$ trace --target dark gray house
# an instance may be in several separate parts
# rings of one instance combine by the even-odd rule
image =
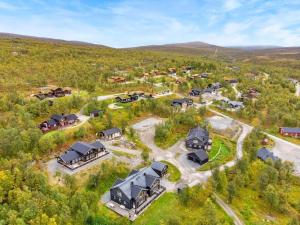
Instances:
[[[103,115],[103,111],[101,110],[94,110],[90,112],[90,117],[95,118],[93,117],[98,117],[102,115]]]
[[[99,141],[94,141],[96,142],[89,143],[81,142],[77,142],[70,147],[64,154],[58,157],[57,158],[57,162],[69,168],[70,169],[75,169],[89,162],[108,154],[104,145]]]
[[[171,104],[171,106],[184,107],[192,106],[193,104],[193,100],[189,98],[183,98],[181,99],[174,99]]]
[[[110,140],[121,137],[122,136],[122,132],[119,128],[113,127],[115,128],[109,128],[111,129],[104,130],[98,133],[98,135],[99,135],[101,139]]]
[[[116,181],[110,190],[110,196],[111,200],[119,204],[124,206],[128,209],[134,209],[137,213],[140,207],[149,199],[153,200],[163,192],[165,188],[161,186],[160,181],[161,177],[160,174],[165,174],[164,170],[166,165],[163,166],[162,163],[157,164],[155,161],[151,166],[140,170],[134,170],[130,173],[128,177],[124,179],[117,179]],[[158,173],[156,169],[161,170]]]
[[[201,165],[202,165],[208,162],[209,160],[209,158],[207,152],[201,149],[194,152],[191,152],[187,154],[187,158],[190,160],[200,164]]]
[[[197,88],[195,88],[191,90],[189,94],[191,95],[189,96],[200,96],[202,92],[202,90]]]
[[[199,126],[196,127],[191,129],[188,134],[185,141],[186,147],[190,149],[197,149],[207,150],[211,145],[211,140],[210,140],[208,131],[204,129]]]
[[[273,152],[272,152],[266,148],[264,147],[260,149],[257,152],[257,157],[262,160],[265,161],[268,159],[271,159],[273,161],[279,160],[279,158],[275,156],[274,156]]]

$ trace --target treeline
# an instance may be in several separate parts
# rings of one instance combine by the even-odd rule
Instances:
[[[255,217],[256,210],[263,210],[259,207],[268,207],[268,209],[263,209],[270,213],[277,212],[286,220],[290,220],[288,224],[299,224],[300,220],[300,198],[292,199],[295,193],[294,187],[299,189],[299,179],[293,176],[293,165],[289,162],[275,161],[269,160],[265,162],[257,159],[256,153],[260,146],[260,142],[264,136],[261,134],[260,130],[254,130],[246,139],[244,145],[244,151],[245,155],[242,159],[238,160],[236,166],[232,168],[225,168],[225,171],[221,171],[217,168],[213,170],[212,181],[214,190],[226,197],[229,203],[240,205],[236,207],[241,207],[240,203],[243,202],[244,212],[242,208],[238,208],[247,222],[252,223],[258,222],[260,218]],[[252,203],[245,202],[245,198],[249,198],[249,192],[254,194]],[[255,202],[255,199],[256,199],[263,202]]]

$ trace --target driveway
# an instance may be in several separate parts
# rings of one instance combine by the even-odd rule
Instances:
[[[267,134],[268,136],[274,140],[275,144],[275,145],[272,150],[273,151],[275,155],[284,160],[293,162],[295,167],[295,174],[298,176],[300,176],[300,146],[289,142],[273,135]]]
[[[267,135],[272,139],[274,140],[275,144],[274,149],[273,147],[274,154],[283,160],[286,160],[294,163],[295,167],[295,175],[300,176],[300,146],[296,144],[287,141],[281,138],[275,136],[265,132],[263,132]],[[237,120],[234,120],[237,122],[242,125],[244,129],[251,130],[253,129],[253,127]],[[232,118],[228,116],[214,110],[210,109],[210,111],[218,115],[228,118]],[[239,156],[241,153],[238,152]],[[241,137],[243,134],[242,132]],[[240,144],[239,142],[238,145]]]
[[[176,144],[165,150],[162,149],[155,145],[154,141],[155,129],[155,124],[160,120],[156,118],[150,118],[133,125],[133,128],[136,129],[143,143],[149,147],[152,151],[150,155],[150,158],[156,161],[164,160],[170,162],[178,168],[181,173],[182,177],[181,183],[186,184],[189,186],[193,186],[207,181],[208,178],[212,175],[211,171],[205,171],[203,172],[197,171],[198,166],[186,159],[186,153],[189,151],[185,149],[183,144],[183,140],[178,141]],[[242,125],[242,131],[237,141],[237,150],[236,158],[241,158],[243,153],[243,142],[245,138],[250,132],[252,128],[246,125]],[[225,166],[230,167],[235,165],[236,161],[237,160],[233,160],[220,167],[221,171],[225,169]],[[167,191],[174,191],[173,187]]]

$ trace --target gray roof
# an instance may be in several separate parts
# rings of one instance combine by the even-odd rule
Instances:
[[[81,141],[77,142],[71,146],[70,151],[75,151],[80,154],[84,155],[91,150],[94,149],[104,148],[104,146],[101,142],[97,141],[96,141],[92,143],[79,142]]]
[[[264,147],[260,149],[259,149],[257,153],[257,157],[263,160],[264,161],[265,161],[269,158],[273,160],[274,161],[279,159],[278,157],[274,156],[273,152],[272,152]]]
[[[47,121],[47,124],[52,126],[53,125],[57,124],[57,122],[55,120],[51,119]]]
[[[189,140],[194,138],[207,139],[209,138],[209,134],[207,130],[204,129],[199,126],[198,126],[194,128],[193,128],[190,130],[188,135],[186,139]]]
[[[282,132],[287,133],[300,133],[300,128],[295,128],[285,127],[280,128],[282,129]]]
[[[105,147],[101,142],[97,140],[98,141],[96,141],[92,143],[89,144],[96,148],[98,149],[105,148]]]
[[[65,162],[69,162],[80,157],[80,154],[74,151],[67,151],[67,152],[59,157],[61,159]]]
[[[129,199],[134,198],[141,192],[139,191],[146,189],[146,188],[151,186],[156,180],[160,178],[158,174],[150,167],[149,167],[142,169],[137,172],[131,173],[130,174],[125,180],[120,180],[120,179],[116,181],[112,188],[120,188],[122,191]]]
[[[230,100],[226,102],[234,107],[243,107],[244,106],[243,102],[235,101],[230,101]]]
[[[116,128],[113,128],[101,131],[101,133],[102,133],[106,136],[107,136],[117,133],[121,133],[121,130],[120,129],[115,127]]]
[[[51,120],[52,119],[56,121],[61,121],[63,119],[63,115],[54,114],[51,116]]]
[[[194,100],[187,98],[183,98],[181,99],[174,99],[172,102],[172,104],[181,104],[191,102]]]
[[[202,161],[203,160],[208,159],[208,155],[206,151],[199,149],[201,150],[198,150],[194,152],[197,157]]]
[[[167,165],[161,162],[158,162],[156,161],[152,163],[151,168],[157,170],[158,171],[162,171],[166,169],[167,167]]]
[[[79,118],[74,114],[68,114],[70,115],[66,115],[65,114],[64,119],[69,120],[76,120]]]

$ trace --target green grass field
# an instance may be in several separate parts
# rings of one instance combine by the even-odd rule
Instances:
[[[210,151],[208,152],[209,158],[210,161],[204,165],[199,168],[200,171],[210,170],[210,169],[223,164],[233,159],[235,152],[236,148],[236,144],[234,142],[227,139],[226,138],[219,135],[214,135],[213,140],[212,147]]]
[[[168,175],[168,180],[172,182],[176,182],[180,180],[181,178],[181,174],[177,167],[170,163],[166,161],[160,161],[168,165],[168,171],[169,177]]]

